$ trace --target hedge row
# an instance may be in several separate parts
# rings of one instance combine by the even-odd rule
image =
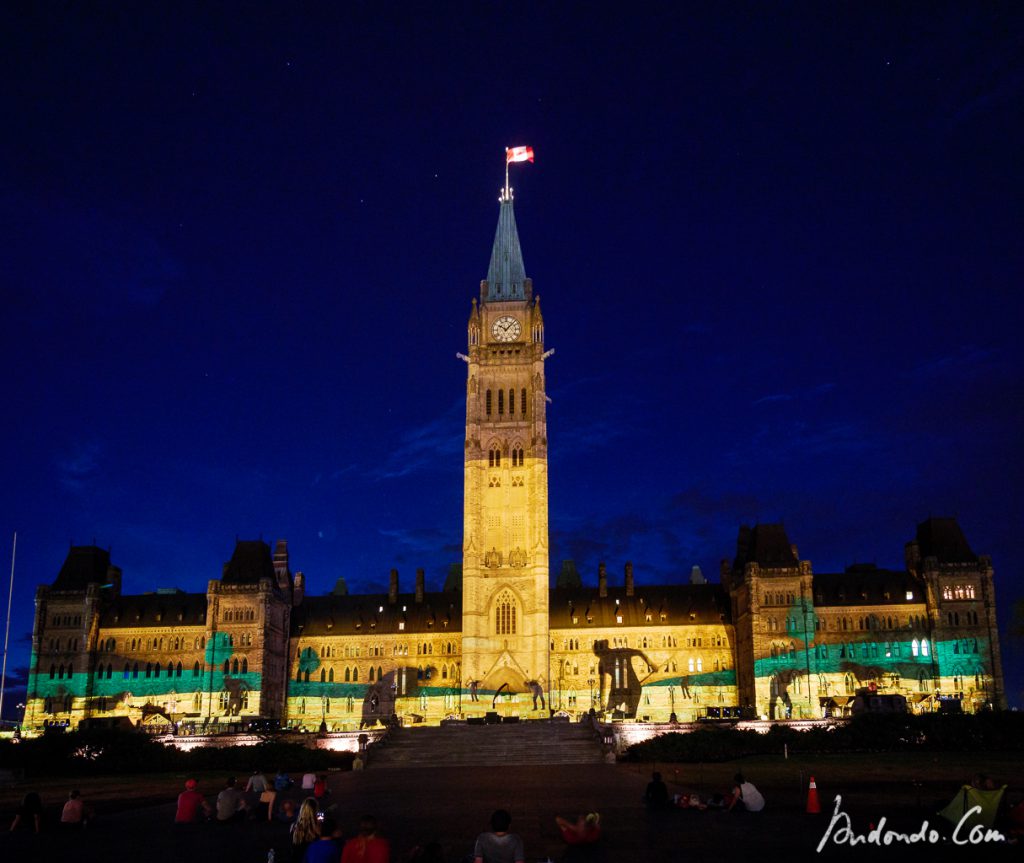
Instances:
[[[845,723],[800,730],[784,725],[774,725],[766,734],[729,727],[713,726],[686,733],[671,733],[631,746],[625,757],[633,761],[688,762],[720,762],[752,755],[779,753],[786,744],[790,753],[814,752],[977,751],[1015,751],[1024,749],[1024,714],[1011,712],[974,715],[945,715],[933,714],[920,716],[864,715]]]
[[[199,747],[187,752],[154,740],[146,735],[132,732],[91,730],[56,734],[18,741],[0,741],[0,764],[7,768],[24,769],[27,775],[57,774],[70,776],[171,771],[192,772],[215,770],[246,774],[257,768],[270,774],[281,768],[290,772],[326,770],[332,768],[351,769],[352,754],[307,748],[303,745],[269,738],[255,745],[218,748]]]

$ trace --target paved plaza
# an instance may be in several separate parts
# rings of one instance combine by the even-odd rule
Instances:
[[[447,860],[456,863],[472,850],[473,841],[496,807],[511,811],[514,830],[524,837],[527,862],[589,859],[606,863],[614,861],[753,860],[768,854],[789,853],[818,857],[814,850],[828,823],[828,815],[807,816],[799,788],[763,788],[769,804],[761,815],[676,810],[649,814],[641,803],[650,765],[589,764],[568,766],[431,767],[336,773],[330,779],[332,804],[347,835],[353,834],[360,814],[374,813],[392,844],[394,863],[405,860],[414,845],[436,839],[442,843]],[[184,827],[173,825],[174,802],[109,813],[89,829],[71,834],[53,830],[39,837],[27,833],[3,834],[1,860],[51,859],[103,863],[128,857],[152,863],[263,863],[271,846],[277,849],[277,861],[287,863],[287,826],[276,823],[203,824]],[[891,825],[904,828],[918,827],[929,806],[893,805],[869,788],[850,789],[848,809],[858,830],[867,831],[870,820],[885,812]],[[601,844],[584,857],[568,855],[554,825],[555,814],[571,817],[590,810],[600,811],[605,832]],[[700,770],[682,765],[664,769],[672,791],[727,785],[736,765],[704,765]],[[935,859],[936,847],[921,845],[886,850],[830,846],[820,859],[878,857],[907,860]],[[1019,848],[985,845],[985,859],[1009,859],[1019,854]],[[951,859],[975,857],[979,850],[946,845]]]

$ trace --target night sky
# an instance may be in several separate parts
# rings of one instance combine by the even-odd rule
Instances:
[[[128,593],[171,586],[203,592],[239,539],[285,539],[313,594],[327,592],[342,575],[352,590],[383,590],[393,565],[408,590],[419,565],[435,590],[461,551],[465,323],[490,259],[506,145],[533,145],[536,163],[512,166],[516,213],[526,268],[544,307],[548,361],[552,573],[569,557],[590,582],[604,559],[615,584],[631,559],[640,583],[686,580],[695,563],[716,581],[720,559],[733,556],[739,524],[781,520],[816,572],[836,571],[856,561],[901,568],[904,544],[928,515],[957,516],[974,551],[993,556],[1009,698],[1022,703],[1024,647],[1008,635],[1014,603],[1024,598],[1022,345],[1024,261],[1024,13],[1019,4],[889,4],[626,5],[618,16],[584,5],[479,2],[421,4],[5,4],[0,13],[0,286],[4,301],[0,571],[7,575],[12,534],[19,533],[8,673],[25,678],[35,585],[54,580],[70,543],[109,546]]]

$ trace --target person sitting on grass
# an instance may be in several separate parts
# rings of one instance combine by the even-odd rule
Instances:
[[[202,795],[197,789],[197,781],[193,777],[185,781],[185,789],[178,797],[175,823],[192,823],[209,819],[212,810]]]
[[[318,816],[319,814],[317,802],[314,798],[308,797],[301,804],[297,818],[291,828],[291,863],[304,863],[306,853],[309,846],[320,838],[320,832]]]
[[[516,834],[510,833],[511,816],[506,810],[496,810],[491,817],[491,832],[483,832],[477,836],[474,851],[474,863],[524,863],[525,858],[522,838]]]
[[[235,776],[228,778],[224,788],[219,794],[216,800],[216,816],[218,823],[225,823],[242,820],[245,816],[247,806],[242,793],[236,786]]]
[[[74,789],[69,793],[69,798],[63,808],[60,821],[63,827],[86,827],[92,817],[92,809],[86,806],[81,797],[81,793],[78,789]]]
[[[555,819],[564,840],[568,845],[587,844],[595,842],[600,838],[601,833],[599,813],[591,812],[585,816],[581,814],[575,823],[571,822],[559,816]]]
[[[377,821],[372,815],[365,815],[360,819],[359,834],[345,843],[341,858],[341,863],[390,863],[390,844],[387,840],[377,835]]]
[[[320,836],[308,846],[305,856],[305,863],[339,863],[342,852],[342,846],[339,841],[341,834],[333,817],[326,814],[319,826]]]
[[[745,780],[742,772],[734,775],[734,786],[727,807],[727,811],[732,811],[737,805],[741,804],[739,811],[759,812],[765,807],[765,799],[753,784]]]
[[[37,792],[28,792],[24,797],[21,805],[10,827],[11,832],[15,831],[19,825],[23,825],[37,834],[41,832],[43,813],[43,806],[40,796]]]

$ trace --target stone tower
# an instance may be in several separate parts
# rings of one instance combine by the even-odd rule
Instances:
[[[481,282],[479,303],[474,298],[468,324],[468,358],[464,476],[463,608],[463,681],[476,684],[481,694],[495,692],[505,685],[514,693],[528,691],[535,682],[548,689],[548,596],[549,574],[546,406],[544,331],[538,296],[534,298],[531,279],[526,278],[510,189],[500,195],[499,217],[487,278]]]

